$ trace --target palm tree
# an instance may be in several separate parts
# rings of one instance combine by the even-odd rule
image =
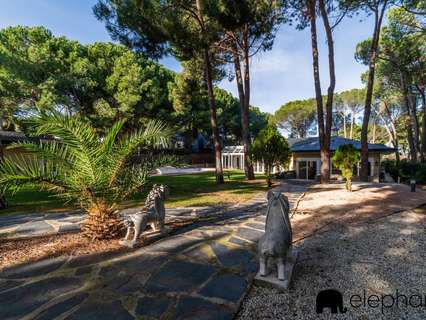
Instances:
[[[38,116],[33,120],[37,135],[54,137],[54,139],[42,140],[38,143],[22,142],[13,144],[8,148],[24,150],[15,155],[3,158],[0,163],[0,193],[9,190],[16,191],[26,185],[38,185],[41,189],[50,191],[70,201],[76,200],[88,215],[82,227],[83,234],[93,239],[103,239],[117,237],[123,227],[115,211],[119,203],[142,189],[150,172],[167,159],[156,150],[165,147],[171,134],[164,124],[158,121],[149,121],[143,130],[139,130],[129,134],[121,134],[125,121],[117,121],[105,136],[100,137],[90,123],[77,115],[68,116],[57,113],[51,113]],[[138,164],[132,163],[131,158],[139,148],[146,155],[145,160]]]

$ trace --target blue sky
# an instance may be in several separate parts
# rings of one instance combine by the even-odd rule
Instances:
[[[309,30],[299,31],[293,27],[284,25],[279,31],[273,48],[270,52],[261,53],[253,58],[251,64],[252,93],[251,98],[251,104],[258,106],[264,111],[273,112],[287,101],[312,97],[314,96]],[[26,25],[31,26],[42,25],[49,29],[56,35],[63,35],[71,39],[86,43],[91,43],[97,41],[111,41],[103,25],[93,16],[92,7],[97,0],[0,0],[0,28],[16,25]],[[360,74],[367,69],[355,61],[353,56],[356,44],[360,41],[370,36],[372,29],[371,18],[360,22],[358,18],[347,18],[335,29],[335,48],[336,74],[337,78],[336,89],[340,91],[362,86],[360,79]],[[319,20],[320,68],[322,79],[322,90],[326,93],[328,82],[327,53],[323,30]],[[172,58],[167,58],[160,61],[167,67],[176,71],[180,69],[179,63]],[[237,97],[236,84],[223,79],[219,86],[230,91]]]

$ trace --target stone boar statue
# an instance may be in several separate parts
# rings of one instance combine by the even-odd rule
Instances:
[[[267,266],[268,258],[273,258],[277,266],[279,280],[285,280],[285,270],[284,270],[286,259],[292,259],[292,230],[289,217],[289,203],[287,198],[280,191],[269,191],[267,196],[268,200],[267,213],[265,227],[265,232],[258,242],[258,250],[260,266],[259,272],[261,276],[266,276],[268,273]]]

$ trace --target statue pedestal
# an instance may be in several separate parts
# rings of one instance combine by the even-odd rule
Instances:
[[[136,243],[134,243],[129,240],[120,240],[119,243],[121,246],[125,246],[131,248],[145,246],[166,236],[173,230],[165,225],[163,231],[158,230],[156,231],[151,230],[149,231],[144,231]]]
[[[277,270],[276,263],[268,263],[268,272],[266,276],[261,276],[259,271],[254,279],[255,284],[260,285],[258,286],[272,287],[280,291],[286,291],[290,285],[294,267],[297,261],[298,254],[297,249],[293,247],[292,252],[292,257],[286,260],[284,267],[284,280],[279,280],[277,276],[278,275]],[[270,257],[269,260],[273,260]]]

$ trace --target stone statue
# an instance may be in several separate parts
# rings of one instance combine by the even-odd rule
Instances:
[[[126,209],[122,210],[120,214],[123,216],[127,229],[124,239],[120,240],[119,243],[124,246],[133,247],[139,238],[140,234],[144,232],[147,225],[149,224],[153,231],[159,231],[163,233],[165,221],[165,210],[164,201],[168,194],[168,187],[164,185],[159,185],[155,184],[147,197],[143,208]],[[133,239],[129,239],[133,228]]]
[[[265,277],[268,273],[268,259],[272,257],[277,265],[278,275],[278,280],[290,280],[285,278],[285,262],[294,260],[292,249],[292,231],[289,216],[289,203],[287,197],[280,192],[270,190],[267,195],[268,201],[267,213],[265,227],[265,233],[260,239],[258,245],[258,249],[260,264],[259,275]]]

